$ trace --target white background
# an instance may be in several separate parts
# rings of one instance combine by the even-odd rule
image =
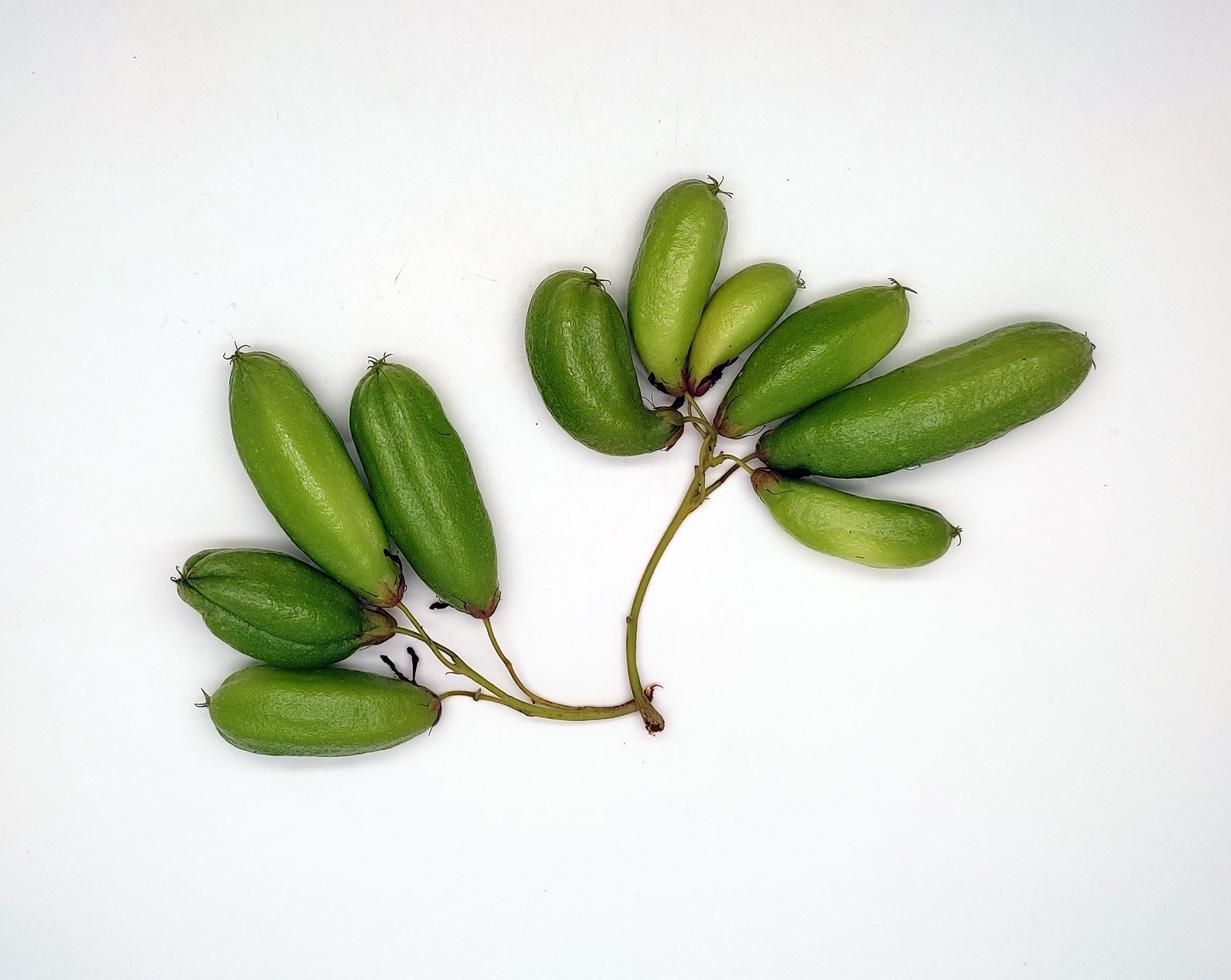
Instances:
[[[875,977],[1222,978],[1231,974],[1231,666],[1228,662],[1228,339],[1230,15],[1223,2],[816,3],[113,3],[6,3],[0,33],[0,387],[4,424],[0,796],[0,972],[13,977]],[[168,576],[204,546],[285,544],[243,475],[228,436],[225,351],[239,341],[287,355],[340,420],[367,355],[389,351],[430,377],[467,442],[498,531],[504,598],[496,621],[529,680],[558,699],[622,700],[621,625],[636,577],[688,477],[694,442],[642,460],[604,459],[568,439],[545,412],[523,362],[522,315],[533,285],[556,267],[595,265],[621,298],[647,208],[669,182],[712,172],[734,191],[723,274],[767,257],[803,267],[809,298],[894,275],[917,289],[909,332],[883,369],[1015,319],[1058,318],[1096,341],[1098,370],[1063,409],[985,449],[859,487],[937,507],[966,530],[962,545],[926,570],[875,573],[806,551],[777,530],[742,480],[734,480],[685,527],[656,579],[645,613],[643,667],[670,727],[653,740],[631,719],[571,728],[453,699],[434,733],[384,754],[338,761],[260,759],[224,745],[193,701],[241,664],[176,597]],[[476,624],[444,611],[428,622],[488,667]]]

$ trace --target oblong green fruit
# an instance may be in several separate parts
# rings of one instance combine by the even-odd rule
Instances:
[[[758,455],[775,469],[835,477],[868,477],[936,460],[986,443],[1058,407],[1076,390],[1091,369],[1093,346],[1087,337],[1054,322],[1029,322],[1012,325],[923,358],[880,377],[841,392],[794,417],[760,439]]]
[[[350,407],[350,427],[377,509],[399,550],[429,589],[452,606],[482,619],[494,612],[499,599],[496,548],[492,526],[464,446],[431,386],[412,369],[376,358],[356,387]]]
[[[685,385],[695,395],[703,395],[721,375],[722,369],[751,346],[777,322],[803,284],[798,273],[781,264],[767,262],[752,265],[733,275],[716,290],[705,307],[688,356]]]
[[[669,187],[657,200],[650,213],[631,275],[628,296],[629,323],[635,347],[653,383],[675,396],[684,393],[684,365],[720,264],[727,227],[726,209],[719,198],[719,181],[710,180],[686,180]]]
[[[909,314],[908,289],[891,279],[889,285],[863,287],[813,302],[785,319],[752,353],[721,402],[715,419],[719,433],[729,438],[740,438],[759,426],[795,412],[845,387],[876,365],[897,345],[906,328]]]
[[[257,549],[219,549],[199,552],[187,560],[175,581],[180,598],[197,611],[213,634],[241,653],[275,666],[299,669],[320,667],[339,661],[363,646],[381,643],[394,634],[395,620],[384,611],[363,606],[353,593],[316,569],[288,555]]]
[[[766,469],[758,469],[751,475],[753,486],[777,523],[793,537],[810,548],[837,557],[878,568],[908,568],[927,564],[942,556],[960,531],[934,510],[906,503],[861,497],[817,484],[788,478]]]
[[[296,372],[280,358],[266,352],[237,352],[231,357],[230,412],[233,436],[239,455],[263,502],[294,543],[322,569],[375,606],[392,606],[400,600],[405,585],[399,567],[387,554],[388,535],[339,434]]]
[[[619,309],[592,271],[564,270],[548,276],[534,291],[527,313],[525,343],[531,373],[547,407],[558,423],[577,440],[597,451],[613,455],[635,455],[672,447],[682,432],[683,420],[679,413],[669,409],[649,409],[643,401],[624,320]]]
[[[242,750],[268,755],[313,756],[347,756],[390,748],[432,728],[440,717],[441,702],[433,692],[418,685],[371,673],[339,668],[296,671],[261,665],[245,668],[229,676],[207,700],[211,720],[224,739]]]

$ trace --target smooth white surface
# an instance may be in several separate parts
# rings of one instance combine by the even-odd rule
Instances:
[[[1231,975],[1231,666],[1228,662],[1228,335],[1230,21],[1225,3],[642,3],[6,3],[0,39],[0,386],[5,430],[0,697],[0,972],[12,977],[466,977],[1221,978]],[[340,420],[367,354],[389,351],[431,377],[471,450],[498,531],[505,598],[496,622],[530,682],[563,699],[622,699],[621,624],[636,576],[687,478],[695,443],[640,461],[605,460],[570,441],[545,413],[523,364],[521,320],[531,287],[554,267],[591,263],[623,290],[647,208],[668,182],[710,172],[734,190],[724,274],[766,257],[802,266],[812,297],[892,275],[917,288],[910,331],[885,368],[1014,319],[1059,318],[1096,340],[1098,371],[1062,410],[984,450],[878,481],[873,492],[934,505],[967,530],[961,547],[927,570],[878,574],[807,552],[779,533],[738,479],[689,522],[663,565],[644,614],[643,674],[658,683],[669,731],[652,740],[632,720],[571,728],[455,700],[434,734],[387,753],[348,761],[267,760],[227,747],[191,702],[241,663],[176,598],[167,576],[197,548],[283,541],[247,483],[228,439],[225,351],[240,341],[288,355]],[[434,613],[430,623],[486,665],[479,631],[456,613]]]

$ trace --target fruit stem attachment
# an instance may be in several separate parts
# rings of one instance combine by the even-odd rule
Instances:
[[[685,416],[686,420],[694,423],[703,436],[710,434],[716,434],[716,430],[713,424],[708,418],[692,394],[686,392],[684,396],[689,409],[690,414]]]

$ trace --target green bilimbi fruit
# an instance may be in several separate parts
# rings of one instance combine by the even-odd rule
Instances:
[[[386,749],[431,729],[440,718],[441,700],[426,688],[401,680],[360,671],[336,668],[295,671],[261,665],[245,668],[229,676],[206,701],[212,722],[224,739],[242,750],[268,755],[307,756],[347,756]]]
[[[746,350],[771,328],[785,311],[803,283],[798,274],[782,264],[766,262],[752,265],[735,274],[716,290],[705,308],[688,356],[686,379],[686,388],[695,395],[703,395],[721,375],[723,368]]]
[[[632,272],[628,294],[629,323],[637,352],[653,383],[675,396],[685,391],[684,365],[720,264],[727,227],[726,209],[719,199],[720,182],[711,178],[706,181],[686,180],[669,187],[657,200],[650,213]]]
[[[816,301],[792,314],[770,333],[748,359],[722,401],[715,418],[719,433],[729,438],[740,438],[759,426],[796,412],[845,387],[876,365],[895,347],[906,329],[909,312],[907,288],[890,279],[890,285],[864,287]]]
[[[343,659],[362,646],[379,644],[394,634],[395,622],[385,611],[364,607],[352,593],[319,571],[291,556],[257,549],[222,549],[199,552],[188,559],[176,581],[179,596],[201,615],[210,632],[240,652],[274,666],[300,669],[321,667]]]
[[[536,288],[527,311],[525,341],[531,373],[547,407],[561,427],[583,444],[604,454],[628,456],[671,447],[682,433],[684,422],[678,411],[648,408],[643,401],[624,321],[619,309],[593,271],[562,271],[550,275]]]
[[[757,454],[774,469],[835,477],[869,477],[932,461],[987,443],[1059,406],[1076,390],[1091,369],[1093,346],[1085,336],[1053,322],[1026,322],[1005,327],[973,340],[932,354],[880,377],[841,392],[794,417],[761,438]]]
[[[481,618],[491,615],[499,600],[496,549],[492,526],[463,443],[449,421],[432,387],[412,369],[377,358],[355,389],[350,408],[350,428],[377,508],[401,553],[428,588],[450,605]]]
[[[817,484],[788,478],[766,469],[758,469],[752,475],[753,486],[777,523],[801,543],[823,553],[878,568],[908,568],[927,564],[942,556],[960,531],[934,510],[906,503],[860,497]]]
[[[230,411],[234,441],[244,465],[263,502],[296,545],[330,575],[375,606],[390,606],[399,602],[405,585],[399,567],[387,553],[388,535],[339,434],[298,375],[283,361],[270,353],[237,351],[231,358]]]

